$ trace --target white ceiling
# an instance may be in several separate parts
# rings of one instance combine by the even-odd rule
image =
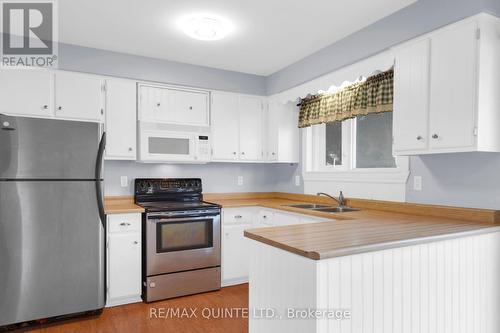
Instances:
[[[59,0],[59,38],[61,42],[199,65],[260,75],[269,75],[369,25],[382,18],[391,14],[416,1],[411,0],[249,0],[110,0]],[[217,14],[231,20],[235,28],[232,34],[223,40],[210,42],[194,40],[187,37],[176,26],[177,19],[183,15],[200,12]]]

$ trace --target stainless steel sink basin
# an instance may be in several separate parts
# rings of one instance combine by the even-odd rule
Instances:
[[[330,207],[326,208],[322,208],[314,209],[316,211],[326,212],[335,213],[348,212],[359,211],[359,209],[348,207]]]
[[[332,207],[327,205],[313,204],[294,204],[290,205],[286,205],[289,207],[307,209],[315,209],[313,210],[327,208],[332,208]]]

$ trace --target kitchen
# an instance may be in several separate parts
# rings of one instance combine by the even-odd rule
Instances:
[[[492,0],[476,1],[410,0],[320,2],[319,7],[300,3],[217,1],[209,5],[196,0],[185,2],[106,1],[43,1],[50,6],[27,7],[17,1],[1,1],[11,23],[3,25],[2,59],[29,54],[14,50],[40,37],[38,42],[51,44],[52,68],[20,68],[3,60],[0,73],[0,322],[1,330],[69,331],[294,332],[499,332],[500,326],[496,314],[500,308],[499,225],[500,107],[500,3]],[[27,38],[15,23],[19,13],[28,9],[50,19],[52,30],[32,30]]]

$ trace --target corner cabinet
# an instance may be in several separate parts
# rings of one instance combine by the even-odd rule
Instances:
[[[129,213],[127,214],[113,214],[107,216],[107,240],[106,244],[107,252],[107,296],[106,305],[107,307],[137,302],[141,302],[141,213]]]
[[[106,152],[105,159],[128,160],[135,160],[137,152],[136,150],[137,140],[136,111],[137,99],[136,82],[131,80],[117,79],[106,79],[106,92],[105,96],[106,110],[105,126],[106,134]]]
[[[500,119],[500,45],[500,19],[487,14],[481,14],[441,29],[396,48],[394,114],[394,154],[399,155],[408,155],[475,151],[500,152],[500,133],[497,129]]]

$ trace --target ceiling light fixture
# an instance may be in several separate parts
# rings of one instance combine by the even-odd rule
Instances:
[[[228,21],[217,16],[206,14],[198,14],[186,16],[180,19],[178,24],[181,30],[190,37],[198,40],[211,41],[219,40],[224,38],[232,31],[232,26]]]

